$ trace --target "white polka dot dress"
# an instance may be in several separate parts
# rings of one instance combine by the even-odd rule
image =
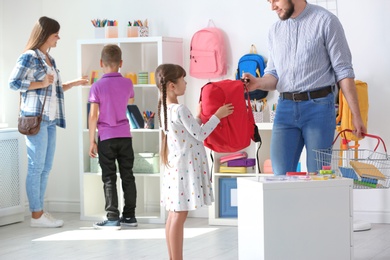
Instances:
[[[170,165],[165,167],[164,174],[162,192],[162,203],[168,211],[188,211],[195,210],[205,205],[210,205],[214,200],[213,192],[210,180],[210,176],[207,155],[202,141],[213,131],[220,121],[216,116],[212,116],[206,124],[202,125],[195,119],[187,107],[179,104],[170,104],[167,109],[168,130],[167,135],[167,140],[169,153],[168,160]]]

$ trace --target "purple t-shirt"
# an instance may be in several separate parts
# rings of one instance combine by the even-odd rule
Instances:
[[[91,87],[89,98],[89,102],[99,104],[99,116],[97,124],[98,134],[101,141],[114,138],[131,137],[130,127],[127,115],[127,107],[129,99],[134,97],[134,88],[131,80],[123,77],[120,73],[106,73],[96,82]]]

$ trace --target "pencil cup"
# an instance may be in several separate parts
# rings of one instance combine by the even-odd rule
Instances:
[[[149,35],[149,28],[146,26],[139,26],[139,31],[138,33],[139,37],[148,37]]]
[[[105,28],[103,27],[97,27],[93,28],[95,29],[94,31],[95,37],[96,39],[105,38]]]
[[[147,129],[154,129],[154,117],[151,117],[147,119],[146,118],[144,128]]]
[[[127,37],[138,37],[138,28],[139,30],[138,26],[128,26],[127,29]]]
[[[262,123],[263,121],[263,112],[253,112],[255,123]]]
[[[106,26],[105,33],[105,38],[118,38],[118,26]]]
[[[270,110],[270,122],[273,123],[274,122],[275,112],[274,110]]]

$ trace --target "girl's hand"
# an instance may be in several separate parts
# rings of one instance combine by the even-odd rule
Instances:
[[[215,115],[220,119],[221,119],[233,113],[234,111],[234,106],[230,103],[228,104],[226,104],[222,106],[216,111]]]
[[[197,118],[201,118],[201,100],[198,104],[197,109],[196,119]]]

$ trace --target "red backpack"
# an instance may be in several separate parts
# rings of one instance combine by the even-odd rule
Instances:
[[[256,124],[255,124],[249,98],[245,99],[244,96],[248,91],[244,84],[239,80],[228,80],[230,79],[216,82],[210,82],[202,87],[200,99],[201,103],[201,119],[202,123],[207,122],[211,116],[215,113],[220,106],[224,104],[232,103],[234,107],[234,112],[230,115],[221,119],[221,121],[216,128],[204,141],[204,145],[214,151],[223,153],[232,152],[236,152],[249,146],[251,141],[261,142],[260,136]]]
[[[215,27],[207,27],[196,32],[193,36],[191,40],[190,49],[190,69],[189,71],[191,76],[196,78],[205,79],[217,78],[226,75],[227,71],[227,61],[226,46],[223,33],[221,30]]]

